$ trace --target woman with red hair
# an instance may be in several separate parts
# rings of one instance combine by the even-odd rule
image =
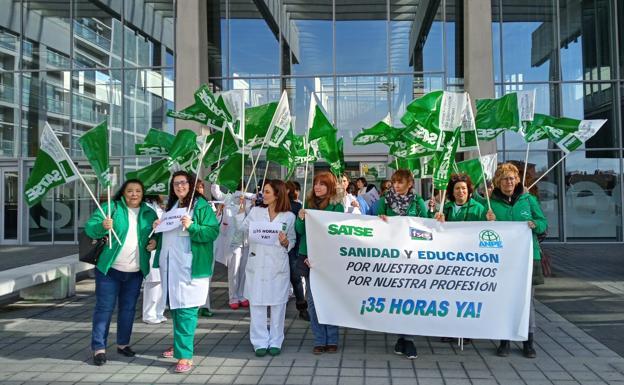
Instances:
[[[319,172],[314,178],[313,189],[307,194],[305,208],[300,210],[295,226],[296,231],[301,237],[299,249],[299,265],[301,272],[306,278],[306,292],[311,326],[314,336],[313,354],[332,353],[336,353],[338,349],[338,343],[339,333],[338,326],[330,325],[320,324],[315,310],[314,302],[310,288],[309,272],[310,264],[308,259],[305,226],[305,217],[306,209],[321,210],[344,213],[344,208],[341,203],[342,199],[338,196],[336,188],[337,181],[334,175],[329,172]]]

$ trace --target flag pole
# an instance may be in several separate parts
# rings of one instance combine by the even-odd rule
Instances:
[[[308,143],[309,133],[310,127],[308,127],[306,134],[305,142],[304,142],[306,146],[306,161],[305,165],[304,182],[304,186],[303,193],[304,193],[302,201],[302,207],[305,208],[306,199],[307,193],[307,189],[306,191],[307,184],[308,168],[309,160],[310,144]]]
[[[106,215],[98,201],[86,182],[76,166],[73,161],[69,161],[68,163],[72,169],[83,183],[88,192],[95,203],[98,209],[103,216],[106,217]],[[53,135],[55,141],[56,141],[58,148],[62,149],[68,160],[71,160],[65,149],[56,135]],[[113,228],[112,233],[117,241],[121,246],[121,241]],[[53,131],[46,120],[45,124],[48,125],[49,129],[53,132]]]
[[[191,209],[196,190],[196,186],[198,181],[201,168],[203,160],[208,148],[212,143],[214,139],[209,143],[207,143],[208,136],[205,136],[204,143],[201,149],[200,156],[198,159],[198,164],[196,169],[194,186],[189,203],[189,205],[186,211],[186,215],[188,215]],[[186,230],[183,227],[182,231]]]
[[[468,93],[465,94],[468,99],[467,107],[471,109],[471,115],[473,118],[472,126],[475,133],[477,148],[479,158],[479,162],[482,164],[482,156],[480,148],[479,140],[475,122],[474,123],[474,118],[475,114],[472,110],[472,105],[470,97]],[[481,166],[482,177],[484,181],[485,184],[486,182],[486,192],[487,190],[487,181],[485,173],[483,166]],[[491,206],[489,194],[485,193],[488,206],[488,210],[491,210]]]
[[[442,195],[441,201],[440,204],[439,213],[443,213],[443,209],[445,201],[446,194],[446,190],[443,190]]]
[[[111,204],[110,200],[111,190],[110,183],[107,187],[107,194],[108,214],[108,218],[110,218],[111,214]],[[112,249],[112,232],[113,231],[109,230],[109,249]]]
[[[527,170],[528,160],[529,153],[530,143],[527,143],[524,166],[523,173],[522,181],[522,185],[525,186]]]
[[[268,173],[269,162],[267,159],[266,164],[263,179],[262,184],[262,188],[263,188],[266,182],[267,173]]]
[[[570,154],[568,153],[565,154],[565,155],[554,164],[536,180],[529,186],[527,190],[529,190],[533,187],[545,176],[560,163]]]
[[[223,145],[224,144],[225,130],[222,133],[222,137],[220,145],[218,159],[216,168],[219,168],[221,160]]]

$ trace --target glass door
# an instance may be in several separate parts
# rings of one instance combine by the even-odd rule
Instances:
[[[17,169],[7,168],[0,168],[0,178],[2,181],[2,187],[0,187],[0,207],[2,214],[0,221],[0,243],[5,244],[17,244],[18,240],[18,196],[19,192],[18,187],[18,173]]]

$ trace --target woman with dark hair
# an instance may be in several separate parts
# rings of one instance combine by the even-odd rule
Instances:
[[[387,217],[396,216],[428,217],[426,206],[422,198],[413,191],[414,183],[414,179],[412,174],[409,170],[403,169],[399,169],[392,175],[391,179],[392,185],[380,199],[378,214],[382,220],[387,221]],[[399,335],[396,343],[394,349],[395,354],[404,355],[409,359],[413,359],[417,358],[417,350],[411,337],[406,335]]]
[[[173,323],[174,345],[162,353],[163,357],[179,359],[174,371],[181,373],[191,371],[192,365],[194,336],[198,318],[198,307],[205,303],[209,286],[209,279],[213,273],[213,243],[219,234],[219,225],[213,210],[207,201],[200,195],[195,193],[195,177],[184,171],[177,171],[172,176],[169,188],[169,197],[166,212],[176,209],[186,209],[180,221],[180,226],[172,230],[164,232],[155,259],[154,267],[160,267],[163,293],[167,297]],[[157,220],[153,223],[155,228],[161,221]]]
[[[307,303],[305,296],[303,284],[303,280],[297,268],[297,260],[298,252],[301,236],[296,232],[296,241],[294,246],[289,252],[290,281],[293,288],[293,293],[295,296],[296,308],[299,313],[299,318],[309,321],[309,317]],[[290,210],[296,218],[296,216],[303,205],[297,200],[301,189],[297,181],[286,181],[286,187],[291,207]]]
[[[99,257],[95,271],[96,301],[93,317],[91,346],[94,364],[98,366],[105,364],[107,360],[105,352],[110,323],[117,301],[118,303],[117,330],[117,352],[127,357],[132,357],[136,354],[129,346],[137,303],[143,279],[150,271],[150,251],[156,247],[156,241],[149,239],[152,222],[157,219],[156,213],[144,201],[144,188],[142,182],[133,178],[124,183],[111,202],[111,217],[105,217],[98,209],[93,213],[85,225],[85,234],[94,239],[99,239],[107,236],[109,230],[113,229],[119,235],[122,245],[113,237],[111,248],[105,247]],[[108,204],[104,204],[103,211],[108,213]]]
[[[452,222],[459,221],[482,221],[486,219],[486,208],[472,197],[474,190],[470,177],[465,174],[452,174],[447,189],[446,196],[449,200],[445,204],[442,213],[438,212],[433,216],[441,222],[448,221]]]
[[[510,163],[502,163],[497,168],[493,180],[494,189],[490,197],[491,210],[486,213],[487,220],[514,221],[526,222],[533,234],[533,246],[532,253],[526,258],[531,258],[533,262],[531,299],[530,306],[528,340],[523,342],[523,355],[528,358],[536,358],[536,352],[533,345],[535,325],[534,292],[534,286],[544,284],[544,279],[541,262],[540,248],[537,236],[546,232],[548,224],[536,197],[524,191],[524,187],[521,182],[521,178],[517,167]],[[498,356],[508,356],[510,351],[510,340],[501,340],[496,352]]]
[[[299,248],[298,266],[302,275],[306,277],[306,292],[311,326],[314,336],[314,341],[313,354],[334,353],[338,352],[338,345],[339,331],[338,326],[332,325],[320,324],[315,310],[314,301],[310,287],[309,270],[311,267],[307,254],[307,248],[305,224],[305,214],[307,209],[321,210],[344,213],[344,208],[341,203],[341,198],[337,193],[336,189],[337,181],[334,175],[329,172],[324,171],[319,173],[314,177],[312,190],[307,195],[305,209],[301,209],[299,213],[295,225],[296,232],[301,235],[301,242]]]
[[[245,197],[240,197],[240,210],[236,218],[237,230],[249,232],[249,255],[245,271],[245,297],[250,301],[250,337],[256,356],[263,357],[268,353],[272,356],[279,356],[284,338],[284,322],[290,282],[290,273],[288,252],[295,246],[296,238],[294,228],[295,216],[291,211],[285,183],[279,180],[266,180],[263,190],[263,204],[251,209],[248,215],[245,215]],[[265,234],[276,234],[267,240],[260,236],[253,236],[261,231]],[[270,308],[270,327],[267,331],[267,312]]]

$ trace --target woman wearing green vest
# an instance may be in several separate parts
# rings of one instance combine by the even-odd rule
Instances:
[[[155,257],[154,267],[160,267],[163,294],[167,297],[173,323],[174,345],[161,354],[166,358],[175,357],[178,361],[174,371],[181,373],[190,371],[192,367],[194,336],[198,318],[198,308],[206,302],[209,286],[209,279],[213,273],[213,243],[219,234],[219,223],[211,206],[200,194],[195,193],[195,177],[184,171],[178,171],[173,174],[169,188],[169,197],[166,211],[184,209],[183,215],[177,228],[162,233],[162,239]],[[154,226],[158,225],[160,221],[155,221]]]
[[[127,357],[132,357],[136,354],[129,345],[137,303],[143,279],[149,272],[150,251],[154,249],[156,244],[155,240],[149,240],[152,222],[157,219],[156,212],[144,202],[143,185],[139,180],[127,180],[111,202],[111,217],[107,218],[97,209],[85,224],[85,232],[90,238],[97,239],[107,237],[112,228],[122,241],[120,245],[114,237],[111,249],[106,245],[99,257],[95,271],[95,288],[96,303],[93,316],[91,345],[94,364],[98,366],[105,364],[107,360],[105,352],[110,323],[116,302],[118,302],[117,331],[117,352]],[[108,204],[104,204],[103,211],[108,213]]]
[[[540,261],[541,257],[537,235],[546,232],[548,224],[537,199],[532,195],[526,192],[522,184],[517,167],[510,163],[499,164],[493,179],[494,188],[490,198],[491,209],[487,213],[487,219],[491,221],[497,220],[502,221],[524,221],[531,228],[533,235],[533,248],[532,252],[533,268],[532,286],[544,284],[544,279]],[[536,358],[536,352],[533,345],[535,325],[534,294],[534,288],[531,289],[531,297],[528,340],[523,342],[523,355],[528,358]],[[510,341],[502,340],[497,350],[497,356],[509,356]]]
[[[342,196],[338,196],[336,188],[337,181],[334,175],[329,172],[324,171],[319,173],[314,177],[313,184],[313,189],[309,192],[305,202],[305,209],[300,210],[295,223],[295,231],[301,236],[299,248],[298,265],[301,275],[306,276],[306,292],[311,328],[314,335],[314,341],[313,354],[332,353],[338,352],[339,326],[321,324],[319,323],[315,308],[314,301],[310,287],[309,270],[311,266],[308,259],[305,224],[305,215],[306,209],[310,209],[330,211],[343,213]]]
[[[434,216],[438,221],[443,222],[447,221],[451,222],[462,221],[482,221],[486,220],[486,210],[484,206],[473,198],[474,187],[469,176],[465,174],[452,174],[448,183],[446,193],[448,200],[445,204],[442,212],[436,212]],[[446,337],[442,337],[440,342],[453,342],[457,340],[456,338]],[[464,338],[464,345],[473,341],[469,338]]]
[[[413,191],[414,183],[414,179],[412,174],[409,170],[399,169],[391,176],[392,187],[390,187],[380,199],[378,214],[382,220],[387,221],[387,217],[396,216],[428,217],[427,209],[424,200]],[[404,355],[409,359],[413,359],[417,358],[417,350],[411,337],[406,335],[399,335],[396,343],[394,349],[395,354]]]

